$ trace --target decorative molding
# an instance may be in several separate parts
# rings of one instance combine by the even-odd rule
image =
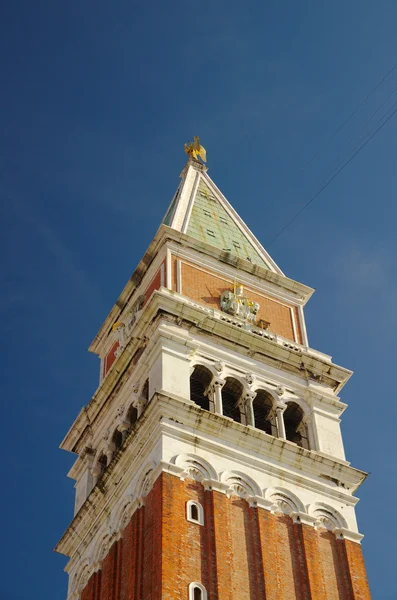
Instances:
[[[307,513],[316,519],[314,525],[317,528],[325,528],[331,531],[342,529],[347,529],[347,523],[343,516],[333,507],[323,503],[315,503],[307,506]]]
[[[123,502],[120,502],[119,508],[115,511],[112,520],[112,530],[116,533],[123,529],[128,525],[129,521],[132,516],[134,509],[134,498],[132,494],[128,494],[123,498]]]
[[[225,365],[226,364],[222,361],[218,361],[213,365],[215,370],[218,375],[222,373],[224,369]]]
[[[252,373],[246,373],[245,378],[245,380],[249,387],[250,386],[251,386],[255,383],[256,379],[256,375]]]
[[[142,504],[144,503],[144,499],[148,494],[152,488],[154,481],[154,474],[156,467],[153,461],[152,461],[143,468],[140,475],[137,480],[136,489],[136,496],[138,503]]]
[[[239,471],[227,471],[221,474],[220,479],[221,482],[227,485],[226,494],[228,496],[236,495],[247,500],[257,496],[261,496],[261,492],[260,488],[252,478],[245,474]]]
[[[306,513],[304,505],[296,495],[289,490],[278,487],[276,488],[269,488],[265,490],[265,498],[272,503],[271,511],[275,513],[282,513],[291,516],[294,514]]]
[[[174,458],[175,465],[183,469],[180,475],[180,479],[191,478],[197,481],[201,482],[209,480],[216,480],[218,479],[216,471],[213,468],[207,461],[197,455],[189,454],[182,455],[179,455]]]
[[[338,539],[342,539],[357,543],[360,543],[361,541],[364,537],[365,536],[361,534],[344,528],[337,528],[333,531],[334,534]]]

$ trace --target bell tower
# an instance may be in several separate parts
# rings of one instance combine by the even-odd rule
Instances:
[[[209,177],[205,163],[205,152],[197,139],[185,148],[189,156],[178,189],[153,240],[89,348],[100,358],[100,385],[86,407],[82,409],[60,447],[77,455],[69,475],[76,483],[74,518],[55,549],[70,558],[66,568],[69,577],[68,600],[370,600],[355,513],[356,491],[367,475],[346,461],[340,427],[341,416],[346,407],[338,396],[352,372],[334,363],[331,356],[309,347],[303,308],[314,290],[285,276]]]

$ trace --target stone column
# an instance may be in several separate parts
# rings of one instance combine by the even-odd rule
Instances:
[[[214,399],[215,413],[220,415],[224,415],[223,414],[222,393],[221,392],[223,387],[225,383],[225,380],[218,378],[217,378],[212,382],[212,386],[214,390]]]
[[[101,467],[99,463],[98,463],[93,467],[92,466],[91,471],[93,487],[95,486],[101,473]]]
[[[92,469],[94,454],[92,448],[86,446],[79,457],[79,464],[78,475],[76,478],[75,490],[76,488],[75,505],[75,515],[91,491],[94,485],[94,481],[92,473]]]
[[[283,415],[284,412],[287,407],[287,405],[283,403],[278,403],[276,406],[276,418],[277,420],[278,438],[286,440],[286,435],[284,422]]]
[[[118,424],[117,429],[119,430],[122,435],[122,442],[123,444],[128,434],[130,424],[128,422],[125,418],[125,406],[123,405],[117,409],[117,418]]]
[[[112,442],[111,442],[106,449],[105,454],[107,458],[107,466],[109,465],[113,457],[114,453],[116,449],[115,444]]]
[[[256,396],[256,392],[248,391],[243,394],[243,402],[245,410],[246,425],[250,426],[255,427],[255,420],[253,406],[253,401]]]
[[[213,413],[215,412],[215,387],[213,384],[209,384],[209,386],[205,389],[204,394],[208,399],[209,401],[209,411]]]

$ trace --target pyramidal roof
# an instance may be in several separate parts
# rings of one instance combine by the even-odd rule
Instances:
[[[284,274],[279,268],[208,175],[206,166],[190,157],[181,175],[181,182],[164,218],[163,223],[174,229],[236,256],[280,274]]]

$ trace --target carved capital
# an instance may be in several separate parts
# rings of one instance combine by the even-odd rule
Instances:
[[[101,465],[98,462],[96,465],[92,467],[91,472],[92,476],[95,478],[99,477],[102,471]]]
[[[225,384],[226,381],[224,379],[218,378],[214,378],[214,379],[211,383],[211,387],[212,385],[214,389],[222,389]]]
[[[115,451],[116,450],[116,446],[114,442],[110,442],[105,450],[105,454],[108,456],[113,454]]]
[[[246,404],[253,401],[258,393],[251,391],[245,391],[247,392],[243,393],[242,398],[243,403]]]
[[[129,430],[130,426],[129,422],[122,419],[117,427],[118,431],[119,431],[122,433]]]

